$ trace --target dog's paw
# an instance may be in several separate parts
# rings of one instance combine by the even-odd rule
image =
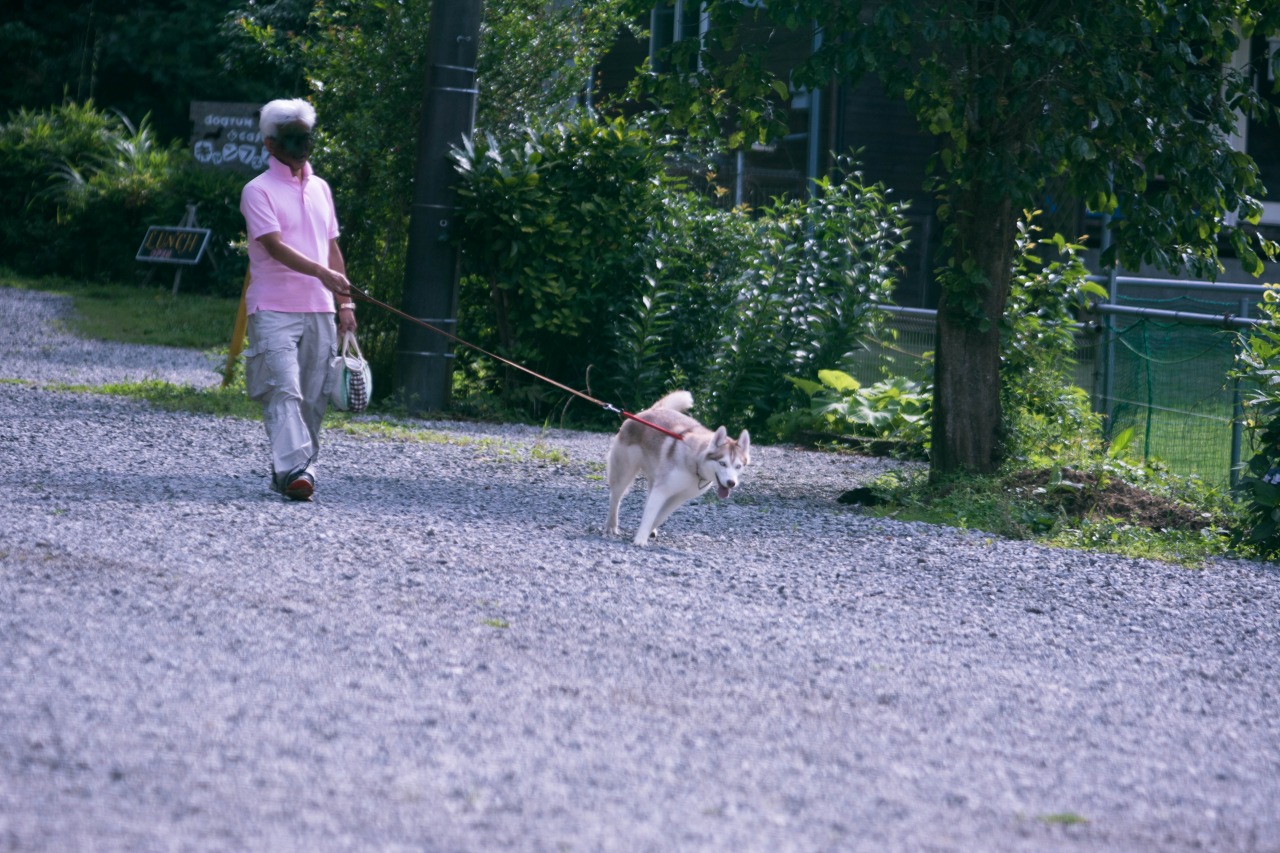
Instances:
[[[634,544],[640,547],[645,547],[656,538],[656,532],[650,532],[647,536],[638,530],[633,540]]]

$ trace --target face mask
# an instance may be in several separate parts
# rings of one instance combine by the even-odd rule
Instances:
[[[313,149],[313,135],[308,132],[289,131],[280,134],[276,139],[282,151],[289,157],[296,160],[303,160],[307,158]]]

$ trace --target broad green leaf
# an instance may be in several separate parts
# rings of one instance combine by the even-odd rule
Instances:
[[[805,393],[811,397],[824,390],[824,386],[820,383],[805,379],[791,376],[787,376],[786,379]]]
[[[822,384],[841,392],[857,391],[861,387],[859,382],[847,373],[836,370],[819,370],[818,375]]]

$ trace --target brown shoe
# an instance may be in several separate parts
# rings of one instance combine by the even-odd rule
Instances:
[[[297,501],[307,501],[311,500],[315,487],[314,479],[311,474],[304,471],[293,477],[286,486],[284,492],[289,499]]]

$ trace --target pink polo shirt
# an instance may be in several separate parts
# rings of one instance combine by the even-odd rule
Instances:
[[[250,283],[246,295],[247,314],[263,311],[334,313],[335,307],[331,293],[314,277],[294,271],[272,258],[257,238],[278,231],[285,244],[311,259],[328,266],[330,241],[340,234],[331,191],[327,183],[314,174],[309,163],[304,163],[301,178],[294,178],[288,166],[271,157],[266,170],[247,184],[242,191],[240,208],[247,225]]]

